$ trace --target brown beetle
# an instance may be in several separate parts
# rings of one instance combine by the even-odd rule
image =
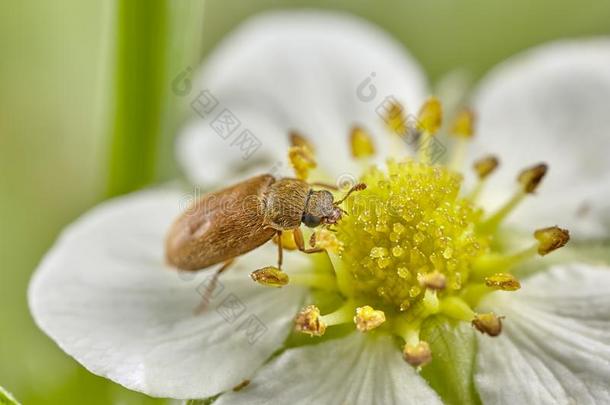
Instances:
[[[288,230],[294,231],[295,244],[303,253],[314,253],[322,250],[305,248],[300,227],[301,223],[313,228],[322,225],[336,224],[341,218],[343,211],[339,206],[352,192],[365,189],[365,184],[358,184],[352,187],[342,199],[335,202],[332,194],[326,190],[313,190],[310,184],[302,180],[290,178],[284,178],[277,180],[271,175],[260,175],[219,191],[207,194],[196,201],[183,213],[178,217],[169,230],[166,241],[166,256],[168,263],[182,270],[196,271],[220,263],[226,263],[218,270],[217,274],[225,270],[233,259],[258,247],[278,235],[278,268],[281,269],[282,257],[281,232]]]

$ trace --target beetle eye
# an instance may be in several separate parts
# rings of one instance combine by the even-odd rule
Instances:
[[[302,221],[307,227],[314,228],[320,225],[322,221],[322,218],[320,217],[309,214],[304,214],[302,217]]]

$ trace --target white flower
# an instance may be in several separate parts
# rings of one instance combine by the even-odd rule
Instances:
[[[40,265],[30,285],[29,298],[34,320],[57,344],[91,371],[148,395],[177,398],[203,398],[226,392],[215,403],[357,403],[441,403],[441,398],[403,357],[390,331],[406,339],[405,358],[420,365],[430,353],[414,325],[420,314],[403,325],[398,317],[361,306],[334,315],[335,324],[356,320],[360,330],[380,329],[364,333],[353,330],[342,337],[281,350],[299,309],[316,298],[305,288],[291,283],[278,290],[254,285],[247,273],[275,262],[276,249],[271,243],[239,258],[235,266],[221,277],[206,313],[194,314],[211,274],[178,273],[165,264],[164,239],[171,222],[180,213],[184,195],[175,189],[140,192],[102,204],[67,229]],[[198,183],[230,184],[236,177],[269,170],[282,160],[289,145],[287,131],[297,130],[315,143],[320,168],[329,181],[359,171],[362,164],[351,160],[348,134],[356,123],[370,133],[380,158],[408,153],[398,149],[379,115],[379,105],[390,95],[415,112],[427,95],[424,76],[414,60],[380,30],[354,18],[336,14],[281,12],[253,18],[225,40],[208,61],[199,80],[200,87],[209,89],[220,105],[209,117],[192,122],[178,140],[178,157],[191,181]],[[515,173],[542,160],[551,168],[536,194],[517,208],[509,220],[526,231],[558,223],[569,227],[576,240],[607,236],[610,229],[610,161],[605,155],[610,148],[610,115],[606,113],[610,91],[610,39],[554,43],[509,60],[492,71],[474,92],[473,107],[480,119],[472,147],[474,158],[493,151],[503,164],[483,191],[482,201],[491,200],[491,212],[515,190]],[[479,330],[493,334],[498,318],[483,319],[484,312],[505,315],[503,333],[495,338],[479,335],[475,377],[476,388],[484,403],[610,403],[610,276],[609,267],[563,263],[524,280],[520,291],[488,293],[475,307]],[[472,310],[435,292],[437,288],[463,292],[458,270],[446,270],[439,281],[433,271],[410,283],[418,289],[405,306],[472,320]],[[221,138],[209,124],[226,107],[263,145],[246,161],[234,137]],[[284,269],[295,278],[312,268],[311,257],[291,251],[285,255]],[[351,258],[356,261],[360,242],[358,218],[352,215],[339,222],[338,239],[347,240],[345,229],[357,231]],[[335,270],[357,275],[359,269],[345,257],[339,259],[332,254]],[[382,248],[371,252],[377,267],[394,266]],[[385,288],[388,303],[403,295],[378,279],[372,281]],[[485,253],[488,262],[479,266],[492,275],[501,263]],[[413,175],[418,168],[402,167],[433,196],[436,188]],[[463,212],[478,227],[486,224],[473,213]],[[444,249],[444,260],[462,254]],[[444,185],[448,191],[455,181],[449,174]],[[354,288],[366,296],[366,288],[354,281]],[[422,200],[419,209],[436,216]],[[300,315],[316,316],[315,306]],[[490,280],[500,284],[505,280],[496,274]],[[329,329],[334,323],[322,316]]]

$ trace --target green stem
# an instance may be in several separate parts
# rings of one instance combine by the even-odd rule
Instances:
[[[117,2],[117,42],[114,78],[114,95],[109,166],[107,182],[107,195],[112,196],[128,192],[149,184],[155,179],[157,148],[163,127],[163,105],[166,94],[166,74],[168,10],[167,0],[131,0]]]

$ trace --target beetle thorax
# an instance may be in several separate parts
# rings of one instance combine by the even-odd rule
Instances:
[[[306,182],[296,179],[287,179],[278,180],[271,184],[265,195],[265,211],[266,223],[273,228],[280,230],[287,230],[294,229],[300,225],[302,217],[306,204],[310,187]]]

